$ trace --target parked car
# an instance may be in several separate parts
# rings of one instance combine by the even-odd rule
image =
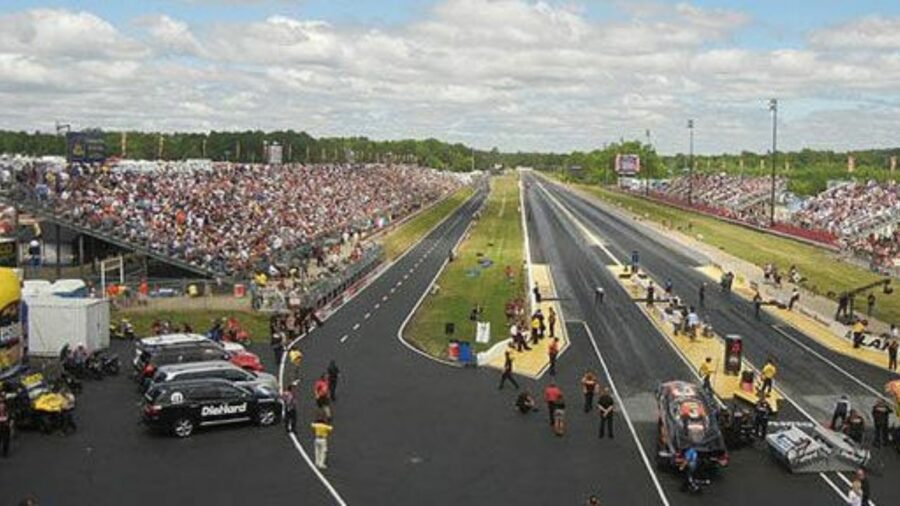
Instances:
[[[261,426],[270,426],[276,424],[280,418],[282,407],[278,393],[262,387],[241,387],[222,379],[203,379],[197,380],[174,381],[153,386],[145,394],[142,408],[142,422],[152,429],[163,431],[184,439],[192,435],[197,428],[214,425],[251,422]]]

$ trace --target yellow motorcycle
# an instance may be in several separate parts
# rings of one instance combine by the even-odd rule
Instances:
[[[45,379],[42,373],[32,373],[21,378],[15,391],[15,396],[13,400],[14,414],[18,426],[24,429],[36,429],[49,434],[57,429],[68,435],[76,430],[74,419],[75,395],[62,388],[52,389]]]

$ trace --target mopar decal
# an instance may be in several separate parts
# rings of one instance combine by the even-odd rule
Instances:
[[[222,404],[214,406],[204,406],[201,412],[201,416],[205,417],[208,416],[213,416],[237,414],[245,413],[247,410],[247,402],[237,405]]]

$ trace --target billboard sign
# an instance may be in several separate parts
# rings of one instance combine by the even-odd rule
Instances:
[[[615,160],[615,170],[618,175],[623,176],[634,176],[640,172],[640,159],[639,155],[633,154],[617,154]]]
[[[66,134],[67,157],[67,161],[74,162],[101,163],[106,160],[106,148],[105,141],[101,132],[97,131],[87,131],[83,132],[70,132]]]

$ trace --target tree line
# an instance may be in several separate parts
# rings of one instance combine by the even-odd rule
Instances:
[[[497,149],[477,150],[460,143],[447,143],[432,138],[421,140],[376,141],[363,137],[314,137],[305,132],[292,130],[268,132],[256,131],[199,133],[101,132],[108,156],[132,159],[152,159],[176,160],[203,158],[222,161],[258,162],[263,160],[265,144],[281,144],[284,162],[324,163],[329,162],[414,162],[439,169],[456,171],[487,170],[497,165],[508,167],[527,166],[540,170],[561,172],[565,177],[586,182],[611,184],[616,182],[614,163],[616,154],[638,154],[641,158],[641,177],[664,178],[686,173],[691,162],[686,154],[659,156],[651,145],[637,141],[620,141],[594,150],[565,153],[501,152]],[[788,180],[789,189],[801,195],[813,194],[823,190],[829,180],[851,178],[885,181],[895,178],[889,164],[892,156],[900,157],[900,149],[879,149],[844,152],[805,149],[797,152],[777,153],[776,173]],[[771,174],[771,157],[767,154],[743,152],[738,154],[698,155],[694,157],[694,170],[700,173],[722,172],[752,176],[762,176]],[[51,155],[64,156],[66,149],[65,137],[38,132],[0,131],[0,153],[40,156]],[[854,172],[848,174],[847,165],[850,154],[854,159]]]

